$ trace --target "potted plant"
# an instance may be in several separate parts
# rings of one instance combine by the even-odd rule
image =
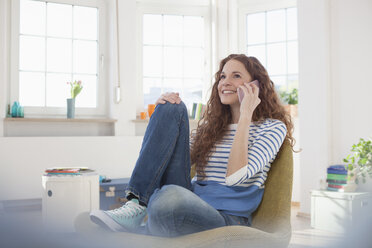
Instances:
[[[353,180],[357,185],[361,183],[359,182],[366,183],[368,177],[372,179],[372,139],[366,140],[360,137],[359,143],[352,145],[351,153],[343,160],[346,164],[346,167],[349,172],[349,180]]]
[[[298,99],[298,90],[297,88],[293,88],[292,90],[283,91],[279,91],[279,95],[283,102],[284,103],[288,105],[285,105],[286,110],[291,114],[291,116],[297,117],[297,113],[298,113],[297,109]]]
[[[71,87],[70,91],[71,93],[71,98],[68,98],[67,101],[67,118],[69,118],[70,119],[75,117],[75,100],[76,96],[80,93],[83,88],[82,83],[80,80],[78,81],[75,80],[74,82],[67,82]]]

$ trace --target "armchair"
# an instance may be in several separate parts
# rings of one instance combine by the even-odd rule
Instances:
[[[265,186],[265,189],[262,201],[258,208],[252,215],[252,227],[238,226],[227,226],[192,234],[173,238],[164,238],[123,232],[119,233],[113,233],[105,231],[90,221],[89,213],[83,213],[78,216],[75,221],[75,226],[77,231],[82,234],[90,234],[122,247],[150,247],[154,248],[173,247],[191,248],[202,247],[288,247],[291,236],[291,227],[290,218],[293,175],[293,154],[289,144],[286,140],[282,146],[277,157],[271,166]],[[196,172],[192,170],[191,175]]]

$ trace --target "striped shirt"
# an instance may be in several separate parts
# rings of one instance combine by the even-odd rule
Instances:
[[[229,214],[248,217],[258,206],[262,198],[264,186],[271,164],[274,160],[285,138],[287,131],[285,124],[279,120],[271,119],[266,119],[265,121],[251,124],[249,132],[248,150],[247,153],[249,163],[231,175],[226,178],[228,160],[237,128],[237,124],[232,124],[228,125],[226,132],[222,139],[215,144],[212,149],[212,153],[207,162],[205,169],[205,177],[203,178],[197,174],[193,179],[193,191],[203,199],[218,210],[222,210]]]

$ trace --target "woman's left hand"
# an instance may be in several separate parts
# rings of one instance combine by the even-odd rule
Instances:
[[[240,113],[241,115],[245,115],[250,117],[252,116],[254,111],[261,101],[259,97],[258,98],[259,92],[259,87],[252,83],[245,83],[243,84],[238,87],[242,89],[244,93],[244,97],[241,103],[240,108]]]

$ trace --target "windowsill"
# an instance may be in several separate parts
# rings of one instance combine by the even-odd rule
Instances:
[[[15,118],[3,118],[4,126],[4,137],[26,137],[57,136],[115,136],[115,127],[116,119],[109,119],[104,117],[88,118],[88,117],[69,119],[61,116],[59,117],[37,117]]]
[[[138,136],[144,136],[147,126],[149,122],[149,121],[148,117],[147,119],[138,119],[130,120],[134,123],[135,127],[135,135]],[[190,132],[195,129],[197,128],[199,120],[189,119],[189,124]]]
[[[149,119],[135,119],[133,120],[132,121],[132,122],[137,123],[148,123],[149,121]],[[192,124],[193,124],[197,125],[199,120],[189,119],[189,123]]]
[[[89,123],[114,123],[118,121],[116,119],[96,118],[73,118],[75,119],[62,118],[58,117],[60,118],[4,118],[4,121],[11,122],[70,122]]]

